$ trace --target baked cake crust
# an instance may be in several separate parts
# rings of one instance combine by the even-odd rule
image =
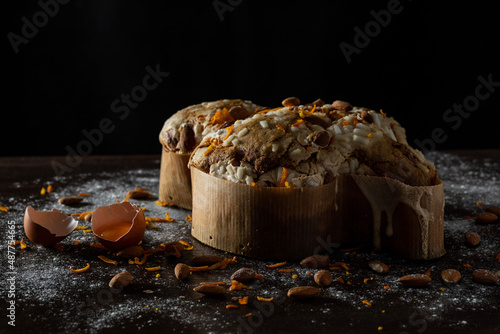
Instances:
[[[225,128],[220,127],[205,136],[190,158],[190,165],[214,176],[235,182],[266,187],[286,186],[293,187],[316,186],[332,182],[338,175],[347,174],[378,176],[392,178],[411,186],[429,186],[437,183],[438,174],[433,164],[425,159],[422,153],[408,145],[403,127],[391,117],[387,117],[384,113],[365,108],[355,107],[344,101],[337,101],[327,105],[320,100],[302,106],[296,97],[283,100],[284,107],[261,110],[251,117],[236,121],[233,126]]]
[[[209,102],[205,102],[187,107],[178,111],[165,122],[159,136],[159,139],[165,150],[183,154],[191,153],[202,140],[205,135],[222,128],[229,126],[238,120],[243,119],[252,115],[262,108],[250,101],[238,99],[225,99]]]

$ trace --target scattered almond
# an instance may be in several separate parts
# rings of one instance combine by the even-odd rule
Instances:
[[[229,109],[229,114],[236,120],[245,119],[252,113],[240,106],[234,106]]]
[[[415,274],[411,275],[407,275],[402,277],[397,280],[397,282],[399,282],[406,286],[411,287],[419,287],[424,286],[431,282],[432,280],[430,277],[424,274]]]
[[[329,257],[326,255],[316,255],[318,254],[307,257],[300,262],[300,265],[307,268],[318,268],[327,267],[329,263]]]
[[[120,289],[123,288],[131,283],[133,279],[133,277],[129,272],[125,271],[117,274],[113,277],[109,283],[109,287],[116,289]]]
[[[320,147],[326,147],[330,142],[330,136],[328,132],[326,131],[320,131],[316,133],[315,133],[312,138],[313,143],[319,146]]]
[[[67,197],[62,197],[58,199],[58,202],[63,205],[70,206],[80,203],[82,200],[83,202],[83,197],[73,196],[65,196]]]
[[[343,101],[337,100],[335,101],[334,101],[332,105],[334,109],[339,110],[345,111],[349,111],[353,109],[352,105],[350,103]]]
[[[461,276],[460,272],[454,269],[446,269],[441,272],[441,276],[444,281],[448,283],[457,283],[461,278]]]
[[[478,269],[473,272],[473,280],[478,283],[485,284],[494,284],[498,282],[500,278],[491,271],[483,269]]]
[[[294,287],[290,289],[289,289],[287,294],[289,298],[296,299],[304,299],[311,298],[315,296],[321,292],[321,290],[315,287],[309,286],[297,286],[299,287]]]
[[[465,242],[470,246],[476,246],[480,243],[481,239],[480,235],[474,232],[467,232],[465,235]]]
[[[149,198],[152,194],[149,192],[144,191],[140,190],[132,190],[127,192],[127,197],[133,199],[138,199]]]
[[[132,246],[121,250],[115,254],[118,256],[124,258],[129,258],[142,257],[144,253],[144,249],[140,246]]]
[[[250,268],[242,268],[234,272],[230,278],[231,280],[235,280],[241,282],[243,282],[251,280],[255,278],[256,276],[256,271]]]
[[[492,223],[498,220],[498,216],[490,212],[482,212],[478,214],[477,214],[475,218],[476,222],[482,224],[487,224]]]
[[[176,277],[178,280],[182,280],[186,278],[190,275],[190,271],[189,266],[186,265],[182,263],[178,263],[175,267],[174,269],[174,273]]]
[[[223,259],[224,258],[216,255],[202,255],[200,256],[196,256],[192,258],[191,262],[196,265],[198,266],[211,265],[222,261]]]
[[[215,295],[221,295],[226,293],[227,289],[225,287],[218,285],[204,284],[198,286],[193,289],[196,292],[206,295],[210,296]]]
[[[328,286],[332,283],[333,279],[333,277],[330,271],[326,270],[321,270],[314,274],[314,281],[320,286]]]
[[[282,101],[282,105],[285,107],[299,106],[298,105],[300,104],[300,100],[298,98],[294,97],[288,97]]]
[[[378,273],[383,274],[387,273],[389,271],[389,267],[385,264],[379,261],[369,261],[368,264],[370,268],[374,271]]]
[[[486,211],[491,213],[495,214],[495,215],[500,217],[500,207],[492,206],[488,206],[490,207],[486,208]]]
[[[180,258],[181,255],[184,250],[185,247],[180,242],[176,241],[172,242],[170,242],[166,244],[165,245],[165,250],[168,254],[173,255],[174,255],[178,258]]]

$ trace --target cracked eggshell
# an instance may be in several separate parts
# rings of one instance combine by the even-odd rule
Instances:
[[[77,221],[71,217],[55,209],[51,211],[38,211],[29,205],[25,210],[24,221],[24,227],[25,233],[31,242],[44,246],[48,246],[53,245],[61,241],[69,235],[77,226]]]
[[[97,208],[93,214],[91,222],[93,233],[99,242],[108,249],[115,250],[137,245],[142,239],[145,233],[146,225],[144,214],[142,210],[137,206],[129,202],[123,202]]]

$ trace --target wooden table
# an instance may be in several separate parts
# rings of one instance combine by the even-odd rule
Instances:
[[[369,248],[344,253],[338,248],[328,248],[331,262],[343,261],[349,264],[350,270],[333,271],[334,278],[341,277],[346,284],[336,280],[315,299],[302,302],[290,300],[285,295],[289,288],[300,285],[314,285],[312,274],[294,262],[283,267],[295,269],[291,274],[264,267],[267,262],[238,257],[238,262],[223,270],[194,273],[184,282],[177,281],[173,274],[174,264],[181,262],[189,264],[192,257],[204,253],[233,257],[200,244],[190,236],[189,211],[171,207],[164,208],[156,204],[159,175],[159,156],[121,156],[87,157],[72,172],[57,176],[51,166],[52,161],[64,162],[64,157],[30,157],[0,158],[0,204],[8,208],[10,212],[0,212],[0,227],[2,258],[2,313],[0,331],[22,333],[132,333],[141,332],[290,333],[362,333],[435,333],[454,332],[492,333],[500,331],[500,284],[489,286],[474,283],[471,276],[473,269],[482,268],[500,271],[500,261],[494,258],[500,250],[500,224],[478,225],[465,217],[472,216],[484,209],[475,202],[500,206],[500,150],[479,151],[433,152],[428,155],[435,163],[445,184],[446,203],[445,214],[445,243],[447,255],[432,261],[410,261],[385,253],[374,253]],[[114,258],[110,252],[89,246],[94,240],[92,234],[77,230],[60,243],[62,250],[34,245],[27,240],[28,248],[21,251],[17,245],[11,269],[8,262],[8,225],[14,225],[16,239],[26,238],[23,229],[23,217],[26,206],[30,205],[39,210],[59,209],[68,214],[91,210],[123,199],[127,191],[139,187],[146,187],[154,194],[150,200],[130,200],[147,209],[146,216],[163,218],[167,211],[175,222],[155,224],[158,228],[147,228],[143,244],[147,250],[163,243],[182,239],[194,245],[194,250],[184,252],[180,259],[161,253],[149,257],[146,264],[150,267],[161,265],[159,272],[148,272],[141,266],[128,264],[127,260],[120,259],[117,266],[104,263],[96,256],[103,255]],[[242,267],[252,267],[265,277],[249,284],[252,290],[231,291],[219,298],[206,298],[192,290],[199,282],[227,280],[233,272]],[[433,282],[426,288],[405,288],[396,283],[396,279],[406,274],[425,273],[430,269]],[[108,288],[108,282],[116,273],[127,270],[135,277],[133,283],[118,294]],[[77,208],[65,207],[56,202],[59,197],[84,192],[91,194]],[[450,268],[458,269],[464,278],[456,285],[445,284],[440,277],[441,271]],[[390,272],[384,276],[373,273],[366,264],[372,258],[391,265]],[[464,234],[468,231],[477,231],[483,238],[478,248],[465,246]],[[231,298],[249,296],[249,304],[234,310],[226,309],[227,304],[240,305]],[[15,301],[15,328],[8,325],[9,303]],[[72,273],[68,267],[84,267],[87,262],[92,266],[87,272],[79,274]],[[42,196],[39,189],[51,184],[53,193]],[[257,301],[256,296],[273,297],[272,303]],[[82,245],[72,245],[75,240],[81,241]],[[88,222],[80,221],[80,225],[90,226]],[[370,301],[370,307],[363,300]]]

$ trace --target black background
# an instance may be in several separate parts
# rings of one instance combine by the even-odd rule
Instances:
[[[226,10],[217,12],[213,1],[162,1],[74,0],[59,6],[58,13],[48,19],[26,44],[20,44],[17,55],[9,40],[9,32],[22,36],[23,16],[33,23],[33,16],[43,9],[37,1],[9,2],[10,8],[2,10],[4,26],[4,78],[1,138],[3,156],[26,155],[66,155],[69,147],[76,149],[85,138],[81,131],[96,129],[103,118],[109,118],[115,127],[111,133],[103,135],[102,142],[91,147],[91,154],[141,154],[160,153],[158,134],[165,120],[177,110],[191,104],[224,98],[244,98],[266,106],[278,106],[283,98],[296,95],[304,104],[320,98],[330,103],[338,98],[356,105],[383,110],[406,127],[410,143],[430,137],[433,128],[442,128],[448,140],[436,145],[438,149],[499,148],[499,88],[474,111],[456,131],[442,118],[445,111],[473,94],[479,84],[478,77],[491,75],[494,81],[500,81],[497,50],[499,32],[497,7],[469,2],[401,1],[402,10],[391,19],[348,64],[339,46],[343,42],[354,45],[355,27],[362,29],[375,18],[369,12],[386,9],[390,1],[279,1],[221,0],[215,3],[227,4]],[[142,83],[146,66],[158,66],[168,77],[122,120],[111,109],[112,102]]]

